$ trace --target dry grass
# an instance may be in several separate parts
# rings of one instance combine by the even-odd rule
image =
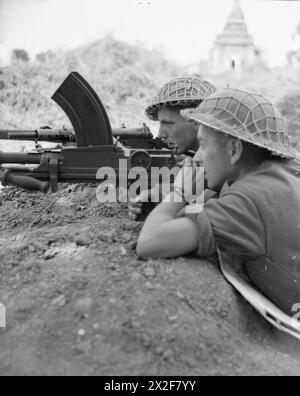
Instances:
[[[0,128],[37,128],[43,125],[48,125],[52,127],[61,127],[70,123],[65,114],[49,99],[70,72],[77,71],[83,75],[99,95],[105,106],[113,126],[118,127],[123,123],[136,126],[141,125],[145,120],[149,123],[144,113],[145,108],[161,84],[169,79],[182,75],[184,71],[177,65],[168,61],[159,53],[122,43],[110,37],[101,40],[73,51],[53,53],[46,53],[33,63],[17,62],[11,67],[0,69]]]

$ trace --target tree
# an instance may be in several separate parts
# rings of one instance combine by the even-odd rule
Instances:
[[[12,53],[12,56],[14,60],[20,60],[25,62],[29,62],[30,59],[28,54],[26,50],[20,49],[14,49]]]

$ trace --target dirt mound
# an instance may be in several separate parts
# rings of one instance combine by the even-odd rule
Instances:
[[[0,301],[7,306],[8,329],[1,330],[0,375],[80,375],[84,374],[119,375],[153,375],[276,374],[300,374],[299,345],[289,338],[285,338],[258,317],[223,279],[214,263],[190,258],[166,261],[140,261],[136,255],[134,248],[141,225],[128,220],[125,206],[99,204],[96,199],[95,187],[75,185],[71,187],[64,186],[59,193],[47,196],[28,193],[12,188],[2,190],[0,216],[1,221],[0,244]]]

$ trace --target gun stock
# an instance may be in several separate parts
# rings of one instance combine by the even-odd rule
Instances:
[[[47,192],[50,186],[51,185],[47,182],[42,182],[33,177],[15,174],[9,169],[5,169],[7,170],[2,170],[1,183],[2,181],[3,186],[12,185],[25,189],[35,191],[39,191],[45,193]]]

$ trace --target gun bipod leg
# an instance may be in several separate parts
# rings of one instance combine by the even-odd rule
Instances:
[[[56,158],[50,160],[50,182],[51,192],[53,193],[58,191],[58,159]]]

